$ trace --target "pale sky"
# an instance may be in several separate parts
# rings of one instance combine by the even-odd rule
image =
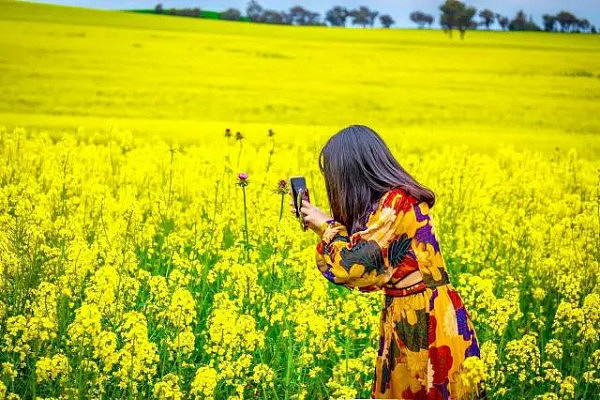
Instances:
[[[286,10],[295,5],[301,5],[313,11],[320,13],[322,18],[327,10],[336,5],[342,5],[349,8],[365,5],[377,11],[381,14],[390,14],[396,22],[396,27],[415,27],[408,17],[411,11],[419,10],[432,14],[435,18],[434,27],[439,28],[438,17],[440,13],[438,7],[444,0],[377,0],[373,1],[349,0],[258,0],[259,4],[265,8],[274,9],[279,11]],[[555,14],[562,10],[570,11],[580,18],[586,18],[595,26],[600,29],[600,0],[462,0],[468,5],[474,6],[478,9],[489,8],[493,11],[512,18],[518,10],[523,9],[527,15],[531,15],[538,24],[542,27],[542,14]],[[176,7],[199,7],[206,10],[222,11],[230,7],[239,8],[243,15],[248,1],[244,0],[36,0],[40,2],[77,6],[90,8],[113,9],[153,8],[158,2],[162,3],[164,8]]]

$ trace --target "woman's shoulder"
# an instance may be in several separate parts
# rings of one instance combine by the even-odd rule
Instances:
[[[408,217],[409,221],[413,221],[417,224],[422,223],[424,216],[428,211],[423,212],[422,208],[427,206],[427,203],[421,202],[402,188],[397,187],[388,190],[382,195],[373,210],[369,213],[365,227],[373,227],[382,225],[387,221]]]
[[[406,212],[415,205],[419,203],[417,199],[400,187],[395,187],[385,192],[383,196],[381,201],[380,208],[393,208],[397,213],[401,211]]]
[[[416,198],[411,195],[402,188],[396,187],[386,191],[373,206],[366,219],[366,226],[377,224],[375,221],[387,220],[391,218],[397,218],[403,216],[410,211],[414,215],[421,214],[420,210],[418,210],[419,202]]]

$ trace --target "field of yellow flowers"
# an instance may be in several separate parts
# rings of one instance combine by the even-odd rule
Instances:
[[[334,286],[321,276],[315,265],[316,236],[302,230],[289,213],[280,181],[299,174],[306,176],[314,203],[324,209],[329,208],[316,156],[327,137],[350,123],[368,123],[380,132],[404,167],[437,194],[434,218],[444,259],[476,326],[483,360],[472,372],[473,380],[483,379],[492,399],[597,399],[600,393],[600,116],[596,107],[600,92],[600,42],[585,35],[470,32],[463,43],[437,32],[280,27],[66,8],[16,2],[0,4],[0,216],[0,398],[279,399],[368,398],[373,377],[383,293],[361,293]],[[238,185],[240,172],[248,173],[247,186]]]

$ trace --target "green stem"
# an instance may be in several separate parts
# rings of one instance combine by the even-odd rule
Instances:
[[[242,149],[242,142],[240,139],[240,143],[237,159],[237,165],[239,168],[240,155],[241,157]]]
[[[215,196],[213,206],[214,210],[213,213],[213,217],[211,223],[212,228],[211,229],[211,237],[210,242],[212,245],[214,235],[215,227],[215,223],[217,212],[218,188],[219,190],[219,181],[218,179],[215,183]]]
[[[284,201],[284,194],[282,194],[281,197],[281,201],[279,217],[279,221],[281,221],[283,213]]]
[[[247,212],[246,197],[245,186],[242,186],[243,196],[244,210],[244,214],[245,234],[245,240],[246,258],[248,261],[249,257],[248,251],[249,249],[249,242],[248,231]]]
[[[269,171],[271,164],[271,159],[274,152],[274,148],[275,144],[273,139],[272,141],[272,146],[269,152],[269,156],[268,158],[266,172],[270,172]]]
[[[294,349],[290,334],[289,336],[288,334],[288,347],[287,356],[288,354],[287,363],[285,377],[285,388],[284,399],[289,399],[288,395],[289,385],[292,367],[293,357],[293,353]]]
[[[344,345],[345,353],[345,383],[347,386],[349,378],[348,365],[348,343],[349,345],[348,338],[348,334],[346,331],[345,340],[345,347]]]

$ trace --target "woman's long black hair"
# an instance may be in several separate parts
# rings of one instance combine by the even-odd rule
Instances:
[[[435,196],[432,191],[419,183],[400,165],[379,135],[367,126],[361,125],[352,125],[343,129],[331,137],[320,152],[319,159],[319,166],[324,176],[327,192],[332,214],[335,219],[345,225],[350,234],[362,229],[367,217],[380,199],[387,191],[396,188],[400,188],[418,200],[426,202],[430,208],[434,206]]]

